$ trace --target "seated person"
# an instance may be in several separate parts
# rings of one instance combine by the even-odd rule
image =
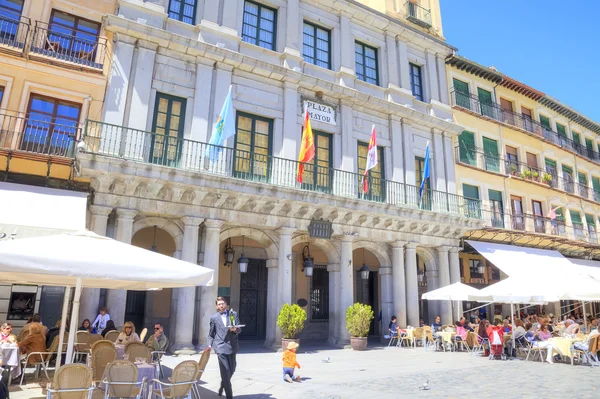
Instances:
[[[0,344],[12,343],[16,343],[17,341],[17,337],[13,334],[12,333],[12,325],[9,323],[4,323],[0,328]]]
[[[31,322],[26,323],[23,328],[20,334],[21,335],[25,336],[29,334],[29,330],[32,324],[36,323],[40,324],[42,332],[43,335],[46,336],[48,330],[46,326],[44,326],[41,322],[41,316],[38,314],[34,314],[31,319]]]
[[[455,323],[456,333],[455,339],[460,340],[466,340],[467,334],[468,334],[468,330],[462,325],[460,321],[458,321]]]
[[[467,321],[465,317],[463,317],[465,316],[461,317],[460,322],[461,326],[467,331],[469,332],[473,332],[474,331],[473,329]]]
[[[565,322],[566,329],[565,330],[565,334],[568,335],[573,336],[579,333],[580,329],[580,326],[576,323],[575,323],[570,319]]]
[[[46,352],[46,338],[42,331],[42,325],[36,322],[32,322],[29,326],[29,335],[18,344],[21,354],[27,355],[31,353],[38,352]],[[35,363],[43,360],[40,355],[32,356],[29,358],[28,365],[31,365]]]
[[[101,334],[104,339],[109,331],[117,331],[116,327],[113,320],[108,320],[105,327],[102,331]]]
[[[535,334],[535,342],[532,344],[538,347],[546,349],[547,352],[546,357],[546,362],[553,364],[553,352],[555,348],[552,342],[548,341],[552,336],[548,329],[546,325],[542,325],[539,330]]]
[[[130,320],[124,324],[122,332],[119,335],[115,343],[117,344],[124,345],[129,342],[141,342],[141,341],[135,330],[134,324]]]
[[[511,333],[512,331],[512,327],[508,319],[504,319],[503,322],[503,329],[504,333]]]
[[[55,337],[59,336],[61,324],[61,319],[59,319],[56,323],[55,327],[49,329],[46,338],[46,348],[50,348]],[[64,330],[68,332],[68,329]]]
[[[162,325],[160,323],[156,323],[154,327],[155,333],[147,339],[146,346],[152,351],[159,351],[164,352],[167,350],[169,343],[168,339],[164,333]]]
[[[441,318],[440,316],[436,316],[434,321],[431,326],[432,330],[432,331],[434,334],[438,331],[441,330],[442,326],[441,322]]]
[[[526,335],[525,333],[525,338],[530,342],[536,341],[537,339],[536,331],[534,331],[533,326],[534,325],[530,322],[529,322],[525,325]]]
[[[397,337],[398,335],[398,330],[399,328],[397,324],[397,320],[396,316],[392,316],[391,320],[388,327],[391,335],[394,337]]]
[[[585,342],[578,342],[573,345],[575,349],[581,350],[587,352],[589,348],[589,346],[591,339],[595,339],[600,333],[597,329],[591,331],[587,338]]]

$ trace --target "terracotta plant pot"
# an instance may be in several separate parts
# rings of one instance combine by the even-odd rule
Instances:
[[[350,340],[351,346],[353,350],[361,351],[366,349],[368,341],[367,342],[367,337],[351,337]]]
[[[295,342],[298,344],[300,344],[300,339],[290,339],[282,338],[282,349],[285,350],[286,350],[289,343],[291,342]]]

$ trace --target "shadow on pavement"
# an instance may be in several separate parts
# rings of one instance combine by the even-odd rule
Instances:
[[[234,393],[234,398],[237,399],[279,399],[275,396],[273,396],[270,394],[261,393],[257,394],[245,394],[239,395]],[[220,397],[214,392],[202,387],[199,387],[200,395],[201,399],[221,399],[225,396]],[[279,398],[280,399],[284,398]]]

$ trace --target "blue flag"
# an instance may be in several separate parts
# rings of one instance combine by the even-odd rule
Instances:
[[[231,85],[229,91],[218,119],[215,125],[205,154],[212,162],[216,161],[227,139],[235,135],[235,124],[234,113],[232,105],[231,90]]]
[[[423,192],[426,180],[430,178],[430,157],[429,142],[428,140],[426,147],[426,151],[424,161],[424,170],[422,179],[419,190],[419,198],[421,202],[423,196]]]

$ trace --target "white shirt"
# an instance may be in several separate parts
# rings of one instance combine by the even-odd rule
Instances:
[[[224,326],[227,326],[227,316],[228,312],[226,311],[220,315],[223,322]]]
[[[100,313],[92,324],[92,326],[98,324],[98,328],[101,330],[102,330],[107,327],[106,326],[107,321],[110,320],[110,315],[108,314],[102,315]]]

